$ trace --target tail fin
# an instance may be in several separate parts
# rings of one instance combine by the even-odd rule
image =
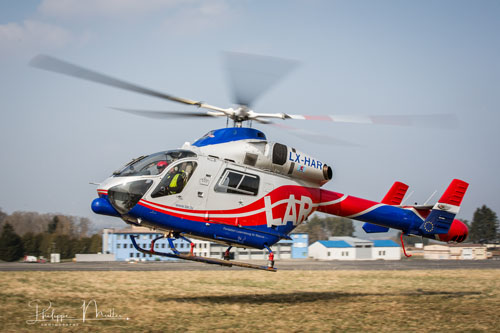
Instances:
[[[463,181],[456,179],[454,179],[437,203],[433,207],[430,213],[419,229],[424,235],[437,234],[447,234],[455,216],[459,212],[460,205],[467,190],[469,184]]]
[[[381,203],[391,205],[400,205],[409,187],[405,184],[400,182],[395,182],[387,193],[382,200]]]

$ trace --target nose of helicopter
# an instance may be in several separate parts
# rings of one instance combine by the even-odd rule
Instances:
[[[111,187],[108,191],[108,197],[109,203],[112,207],[117,212],[121,215],[127,214],[139,201],[144,195],[152,185],[153,181],[149,179],[145,180],[138,180],[129,182]],[[106,205],[103,202],[97,202],[96,206],[102,205],[104,208]],[[106,206],[107,212],[109,210]]]
[[[100,197],[93,200],[91,206],[92,211],[97,214],[110,216],[119,217],[120,217],[120,215],[116,210],[110,203],[107,198]]]

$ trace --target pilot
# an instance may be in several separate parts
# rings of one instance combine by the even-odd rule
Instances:
[[[176,167],[172,169],[169,173],[173,175],[169,175],[170,181],[168,186],[168,190],[169,194],[173,194],[180,193],[182,190],[185,184],[186,179],[186,175],[183,169],[176,166]]]
[[[168,165],[169,164],[165,161],[159,161],[156,166],[158,171],[158,172],[157,174],[163,173],[162,172]]]

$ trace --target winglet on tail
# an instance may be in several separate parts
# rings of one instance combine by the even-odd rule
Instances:
[[[467,190],[469,184],[461,180],[454,179],[449,186],[433,209],[450,210],[456,208],[458,214],[458,209],[460,205]]]
[[[389,205],[400,205],[409,187],[405,184],[401,182],[395,182],[387,193],[382,200],[381,203]],[[362,226],[363,230],[367,233],[377,233],[388,232],[389,228],[372,224],[367,222]]]
[[[454,179],[439,200],[434,206],[426,219],[419,228],[422,233],[427,235],[434,234],[447,234],[455,216],[459,211],[460,205],[467,190],[469,184],[461,180]]]
[[[409,187],[409,186],[401,182],[395,182],[387,193],[382,200],[381,203],[391,205],[400,205]]]

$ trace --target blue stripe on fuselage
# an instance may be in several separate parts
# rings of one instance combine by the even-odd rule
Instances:
[[[214,239],[261,249],[265,248],[265,245],[270,246],[281,240],[279,236],[259,231],[263,227],[267,229],[267,226],[252,226],[251,229],[237,227],[224,224],[208,223],[199,222],[173,216],[158,212],[141,205],[137,205],[126,215],[136,218],[140,218],[155,225],[176,231],[190,234],[201,237]]]

